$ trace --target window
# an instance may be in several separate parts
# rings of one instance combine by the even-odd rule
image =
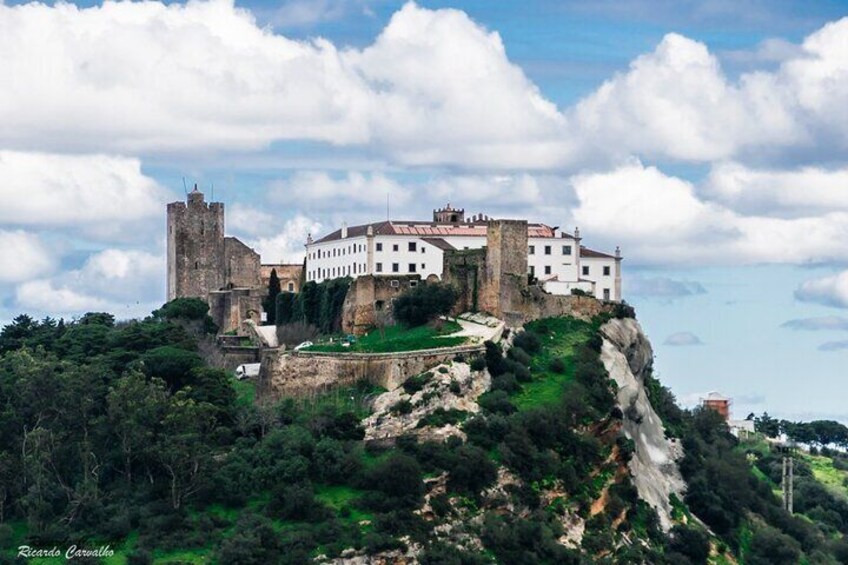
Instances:
[[[603,269],[603,275],[606,276],[610,276],[611,272],[610,266],[604,266]]]
[[[423,246],[421,248],[421,253],[425,253],[426,252],[426,248],[427,247]]]
[[[590,274],[590,270],[589,266],[583,266],[582,269],[582,273],[584,276],[588,276]]]
[[[289,292],[294,292],[295,288],[295,286],[293,282],[289,282],[287,286]]]
[[[528,254],[532,255],[535,254],[535,247],[534,245],[530,245],[529,247]]]
[[[421,263],[421,266],[420,264],[422,271],[426,269],[425,264],[423,263]]]
[[[198,269],[198,263],[196,260],[194,267],[196,269]]]
[[[570,256],[572,253],[572,246],[570,245],[563,245],[562,248],[562,254],[565,255]]]
[[[376,265],[376,272],[378,272],[378,273],[383,271],[383,266],[382,262],[377,262]]]
[[[408,242],[408,251],[413,252],[415,252],[417,249],[416,242]]]
[[[418,282],[419,281],[414,280],[410,280],[412,281],[409,281],[409,285],[411,288],[417,286]]]
[[[544,271],[545,275],[550,275],[551,273],[551,266],[547,265],[544,267]]]
[[[381,243],[376,243],[376,251],[382,251],[383,247],[383,244]]]
[[[533,265],[529,266],[529,271],[531,276],[535,276],[535,266],[531,266]]]
[[[390,286],[393,288],[399,288],[400,285],[398,280],[391,280],[390,282]]]
[[[610,289],[606,288],[604,289],[603,290],[603,296],[604,300],[610,300]]]
[[[413,273],[417,272],[416,271],[416,265],[415,263],[411,263],[408,265],[409,269],[408,272]]]
[[[392,266],[392,272],[396,272],[395,273],[399,272],[399,264],[397,263],[393,263]]]
[[[393,247],[393,251],[397,252],[398,250],[399,252],[399,246],[398,244],[394,244]]]
[[[547,255],[551,255],[551,246],[547,245],[544,248],[544,254]]]

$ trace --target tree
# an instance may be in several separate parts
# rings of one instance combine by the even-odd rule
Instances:
[[[275,308],[274,323],[279,326],[287,324],[294,321],[295,313],[295,301],[297,294],[290,292],[281,292],[277,294],[275,301]]]
[[[768,413],[764,412],[761,417],[754,419],[755,430],[760,433],[762,433],[768,437],[775,437],[779,435],[780,431],[780,422],[778,419],[770,417]]]
[[[203,485],[202,481],[211,464],[211,451],[205,440],[214,426],[214,407],[206,403],[199,403],[188,397],[187,391],[179,391],[170,398],[169,405],[162,422],[162,430],[155,451],[156,457],[164,469],[168,478],[171,504],[174,510],[179,510],[187,499],[199,491]]]
[[[140,372],[131,372],[119,380],[110,389],[107,399],[107,412],[113,433],[118,438],[123,461],[124,473],[127,483],[132,483],[132,470],[134,462],[147,451],[154,441],[158,425],[167,408],[167,394],[163,381],[156,379],[149,380]]]
[[[162,346],[146,352],[141,358],[145,374],[151,377],[158,377],[165,381],[173,392],[192,382],[191,374],[193,369],[201,367],[204,363],[198,354],[187,350],[171,346]]]
[[[406,326],[413,327],[425,324],[440,315],[448,315],[459,297],[454,286],[442,283],[421,283],[401,294],[394,302],[393,309],[395,319]]]
[[[276,269],[272,269],[269,280],[267,297],[264,299],[263,304],[264,309],[267,315],[267,320],[268,324],[275,324],[277,304],[277,297],[281,291],[280,281],[277,274]]]

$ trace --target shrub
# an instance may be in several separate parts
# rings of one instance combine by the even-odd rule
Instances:
[[[491,376],[495,377],[506,372],[508,368],[499,345],[491,341],[487,341],[484,343],[485,349],[485,358],[486,366]]]
[[[515,407],[511,402],[506,392],[498,390],[487,393],[481,396],[478,400],[479,405],[484,409],[493,413],[510,414],[516,411]]]
[[[473,371],[481,371],[486,368],[486,362],[484,358],[479,356],[473,358],[470,363],[470,369]]]
[[[460,395],[461,393],[461,386],[459,382],[454,380],[450,382],[449,388],[450,392],[455,395]]]
[[[552,372],[560,374],[564,373],[566,369],[566,365],[562,358],[553,358],[549,364],[549,368]]]
[[[706,564],[710,551],[710,543],[708,534],[700,528],[691,526],[678,525],[673,527],[670,533],[670,542],[668,546],[670,550],[684,555],[690,559],[693,564]]]
[[[513,341],[513,347],[517,347],[529,354],[534,354],[541,351],[541,339],[538,333],[530,330],[526,330],[522,332],[517,333]]]
[[[278,325],[276,329],[278,343],[282,345],[291,346],[295,346],[305,341],[314,341],[319,335],[318,328],[305,321],[300,320],[287,323],[282,325]]]
[[[427,323],[440,315],[445,315],[449,314],[458,297],[457,291],[450,285],[442,283],[421,283],[401,294],[393,303],[393,313],[396,320],[405,325],[411,327],[419,326]]]
[[[411,395],[423,389],[425,385],[431,381],[434,374],[430,371],[411,377],[404,382],[402,386],[403,386],[405,392]]]
[[[429,426],[438,428],[451,424],[456,424],[464,420],[467,414],[465,411],[456,409],[445,410],[444,408],[440,407],[435,409],[432,413],[426,416],[419,421],[417,425],[418,428]]]
[[[364,482],[365,488],[380,493],[381,497],[371,497],[370,502],[372,507],[379,509],[405,508],[410,509],[417,506],[424,492],[423,476],[420,466],[416,460],[406,455],[400,454],[393,454],[387,459],[379,463],[367,473]]]
[[[508,352],[508,357],[511,359],[524,366],[529,367],[531,363],[531,357],[523,348],[513,345]]]
[[[390,408],[391,412],[398,415],[404,415],[408,414],[412,412],[413,406],[411,402],[407,399],[401,399]]]
[[[521,387],[513,374],[509,373],[506,373],[493,379],[491,387],[493,391],[503,391],[508,394],[513,394],[521,390]]]

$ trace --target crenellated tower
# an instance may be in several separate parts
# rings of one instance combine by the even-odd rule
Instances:
[[[220,290],[225,284],[225,272],[222,268],[225,264],[224,207],[223,203],[217,202],[207,203],[202,192],[195,188],[188,194],[186,202],[174,202],[167,205],[167,289],[169,301],[181,297],[196,297],[206,300],[210,292]]]

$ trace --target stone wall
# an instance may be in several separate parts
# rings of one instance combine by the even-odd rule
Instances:
[[[261,286],[260,273],[260,255],[236,238],[227,236],[224,241],[224,268],[225,286],[256,288]]]
[[[351,282],[342,310],[342,330],[347,333],[362,335],[372,328],[378,325],[380,316],[384,316],[383,323],[389,324],[393,322],[391,315],[391,304],[394,299],[406,290],[420,283],[421,277],[417,275],[384,275],[380,276],[368,275],[359,276]]]
[[[217,290],[209,293],[207,300],[210,306],[209,314],[219,329],[219,332],[224,333],[236,330],[240,335],[244,334],[242,321],[251,320],[258,324],[261,323],[262,302],[263,294],[260,288],[234,288],[225,290]]]
[[[482,345],[463,346],[399,353],[353,353],[349,354],[283,351],[279,349],[267,349],[262,351],[259,385],[260,394],[273,397],[292,396],[301,396],[320,391],[336,386],[353,384],[361,380],[367,380],[375,385],[391,390],[398,387],[409,378],[440,364],[454,359],[459,354],[467,358],[481,354],[485,351]]]
[[[477,249],[449,251],[443,254],[443,282],[453,285],[459,292],[459,297],[452,311],[453,316],[466,312],[475,312],[481,310],[479,302],[480,288],[486,282],[486,247]]]
[[[528,284],[527,225],[525,221],[509,220],[495,220],[488,223],[487,245],[484,249],[447,251],[443,255],[443,280],[458,289],[460,295],[453,313],[479,310],[504,320],[509,327],[519,327],[532,320],[547,317],[567,315],[587,319],[614,308],[614,303],[600,301],[594,298],[568,295],[555,295],[545,292],[540,286]]]

